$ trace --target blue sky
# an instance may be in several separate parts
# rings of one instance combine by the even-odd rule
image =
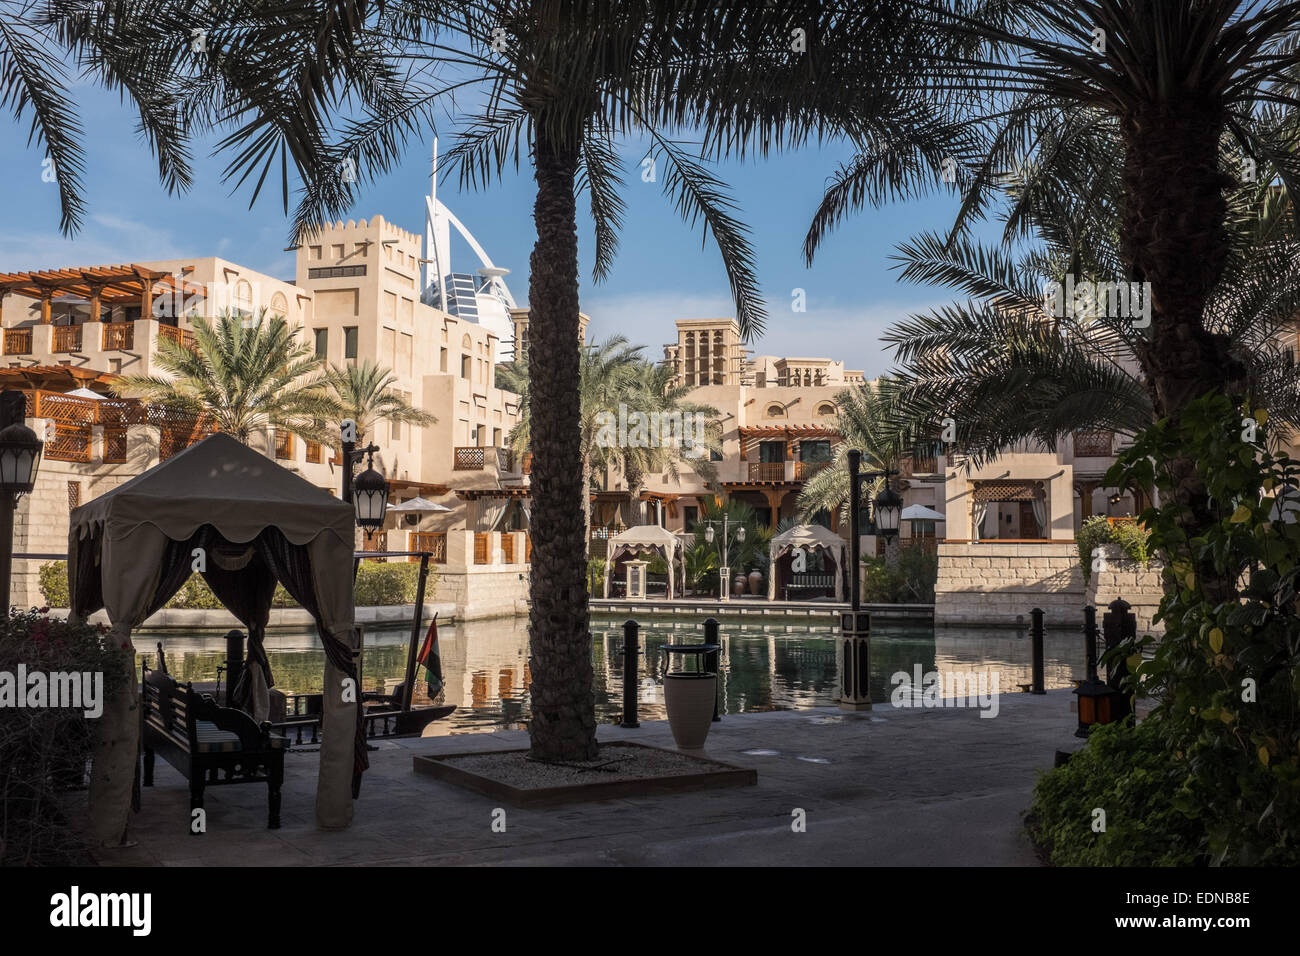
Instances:
[[[0,272],[216,254],[279,278],[293,279],[294,255],[284,250],[288,228],[275,185],[250,210],[248,190],[233,191],[219,180],[224,161],[210,155],[210,143],[197,144],[196,183],[186,195],[168,197],[129,114],[113,96],[83,86],[77,92],[86,133],[88,214],[82,231],[70,240],[59,235],[56,187],[41,180],[44,151],[25,146],[26,130],[13,125],[0,142],[0,174],[8,186],[0,240]],[[880,333],[898,318],[949,300],[942,290],[899,283],[889,260],[894,244],[921,230],[942,228],[950,222],[957,200],[946,196],[923,198],[855,215],[829,237],[812,269],[804,266],[800,253],[803,236],[827,178],[850,153],[844,146],[827,146],[742,165],[733,163],[719,167],[752,231],[760,279],[770,314],[766,333],[751,345],[758,354],[832,357],[874,375],[887,369],[891,359],[879,342]],[[590,279],[592,235],[584,212],[580,224],[581,301],[597,338],[620,331],[657,359],[663,343],[675,340],[673,320],[734,314],[719,255],[678,217],[658,184],[641,182],[638,165],[642,152],[631,145],[625,152],[627,214],[617,262],[608,280],[596,286]],[[480,193],[458,193],[454,181],[441,184],[439,194],[501,266],[511,269],[510,284],[518,300],[526,300],[528,260],[533,239],[531,178],[526,167]],[[423,197],[427,191],[432,131],[388,177],[366,187],[351,215],[362,219],[378,213],[417,233],[423,233]],[[456,237],[452,259],[470,269],[476,264]],[[795,288],[805,290],[806,312],[793,313],[790,302]]]

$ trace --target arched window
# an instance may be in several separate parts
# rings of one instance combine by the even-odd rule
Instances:
[[[832,403],[824,402],[817,407],[817,416],[833,416],[837,413],[835,407]]]
[[[287,318],[287,300],[283,293],[277,292],[272,296],[270,303],[269,310],[272,315],[282,318]]]
[[[765,414],[765,418],[781,418],[785,417],[785,408],[779,404],[772,404],[767,407]]]
[[[462,341],[462,347],[468,350],[472,350],[473,346],[471,338],[468,334],[464,334]]]
[[[234,306],[235,310],[245,313],[251,313],[252,309],[252,286],[247,280],[241,279],[236,282],[234,293]]]

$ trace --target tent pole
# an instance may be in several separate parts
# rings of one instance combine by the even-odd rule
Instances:
[[[422,613],[430,553],[423,553],[420,557],[420,569],[411,629],[401,707],[403,712],[410,710],[413,693],[413,688],[419,630],[422,623]]]

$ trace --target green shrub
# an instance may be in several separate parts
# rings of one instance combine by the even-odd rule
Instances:
[[[589,593],[593,596],[604,595],[604,582],[606,571],[606,563],[604,559],[593,557],[588,559],[587,568],[587,573],[589,588]]]
[[[83,786],[98,718],[86,717],[85,708],[0,706],[0,828],[0,865],[89,865],[76,822],[69,819],[60,803],[62,791]],[[97,702],[107,710],[112,700],[123,691],[130,664],[123,649],[112,643],[103,627],[76,625],[31,610],[0,620],[0,670],[13,674],[21,662],[29,673],[102,674],[102,698]]]
[[[356,606],[390,606],[414,603],[418,582],[418,563],[394,563],[362,562],[357,574],[355,598]],[[201,575],[193,574],[165,606],[173,609],[219,609],[223,606]],[[47,606],[67,608],[69,604],[66,562],[56,561],[41,566],[39,570],[40,587]],[[298,606],[281,585],[277,585],[272,602],[274,608],[289,608]],[[424,599],[431,600],[436,588],[436,568],[431,564]]]
[[[1166,737],[1156,725],[1146,720],[1134,727],[1131,723],[1100,726],[1092,732],[1085,747],[1074,754],[1066,765],[1040,776],[1027,820],[1028,831],[1042,853],[1056,866],[1187,866],[1206,862],[1197,847],[1203,845],[1202,826],[1178,807],[1187,775],[1187,762],[1168,747]],[[1094,832],[1095,810],[1105,812],[1104,831]]]
[[[61,608],[69,608],[70,602],[67,575],[67,561],[53,561],[40,566],[38,573],[39,585],[45,604],[50,607]]]
[[[863,559],[864,577],[862,599],[868,603],[933,603],[938,567],[937,553],[918,545],[900,546],[896,562],[892,568],[885,557],[870,557]]]
[[[1095,549],[1106,543],[1118,544],[1131,560],[1145,565],[1150,559],[1149,532],[1141,525],[1135,522],[1121,522],[1111,523],[1106,516],[1094,516],[1085,520],[1075,537],[1079,560],[1085,583],[1090,580],[1092,568],[1092,554]]]

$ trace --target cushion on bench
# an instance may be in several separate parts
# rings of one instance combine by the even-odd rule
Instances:
[[[198,751],[203,753],[234,752],[242,750],[238,734],[222,730],[210,721],[196,721],[196,733],[198,745]],[[285,737],[272,735],[267,738],[269,749],[288,749],[290,741]]]

